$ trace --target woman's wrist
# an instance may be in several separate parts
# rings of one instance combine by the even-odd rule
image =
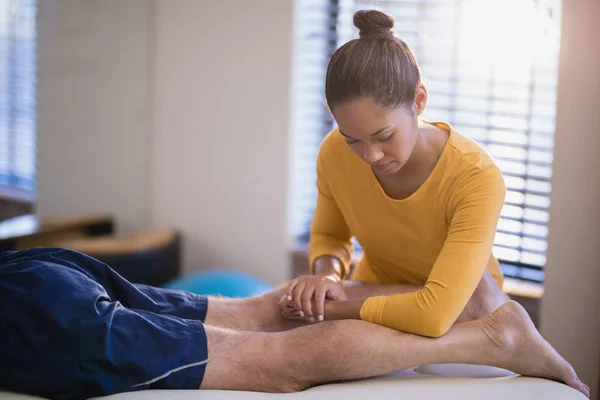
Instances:
[[[330,277],[334,278],[338,281],[341,281],[342,275],[343,267],[341,263],[337,258],[330,256],[323,256],[316,259],[314,263],[314,274],[316,275]]]
[[[351,301],[327,301],[325,304],[325,320],[334,320],[355,319],[360,320],[360,310],[365,300],[353,300]]]

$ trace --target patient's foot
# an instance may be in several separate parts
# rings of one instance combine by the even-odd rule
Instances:
[[[508,301],[497,309],[488,317],[481,320],[484,333],[495,343],[493,355],[497,366],[510,370],[521,375],[546,378],[563,382],[589,397],[589,388],[580,381],[571,365],[544,339],[535,327],[527,313],[519,304],[513,301]]]

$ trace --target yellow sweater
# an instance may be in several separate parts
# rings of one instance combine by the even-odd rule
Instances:
[[[317,257],[325,255],[338,257],[347,273],[352,254],[351,237],[355,236],[363,248],[364,254],[351,278],[358,281],[389,284],[402,283],[425,285],[423,289],[413,293],[367,298],[360,311],[361,319],[409,333],[438,338],[447,332],[463,310],[487,267],[501,288],[503,279],[498,262],[492,254],[492,246],[498,221],[505,197],[505,184],[502,174],[488,154],[475,142],[457,132],[446,123],[433,123],[438,127],[450,132],[448,141],[432,173],[417,191],[406,199],[398,200],[388,197],[380,185],[370,166],[353,153],[337,129],[325,138],[320,149],[317,164],[318,201],[312,225],[309,249],[311,269]]]

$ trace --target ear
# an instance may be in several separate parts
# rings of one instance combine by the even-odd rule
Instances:
[[[423,83],[419,83],[416,88],[415,93],[415,111],[417,115],[421,115],[424,111],[426,107],[428,97],[428,93],[426,88]]]

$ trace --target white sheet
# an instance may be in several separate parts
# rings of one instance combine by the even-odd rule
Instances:
[[[357,400],[361,399],[378,400],[504,400],[538,399],[551,400],[580,400],[586,398],[582,394],[562,384],[548,380],[515,376],[507,371],[486,367],[458,365],[424,366],[416,370],[405,370],[381,377],[349,382],[323,385],[303,392],[290,394],[273,394],[246,392],[218,391],[176,390],[166,391],[158,390],[133,392],[100,398],[96,400],[226,400],[266,400],[283,397],[292,400],[314,400],[318,399],[339,400]],[[33,400],[37,398],[12,393],[0,392],[0,400]]]

